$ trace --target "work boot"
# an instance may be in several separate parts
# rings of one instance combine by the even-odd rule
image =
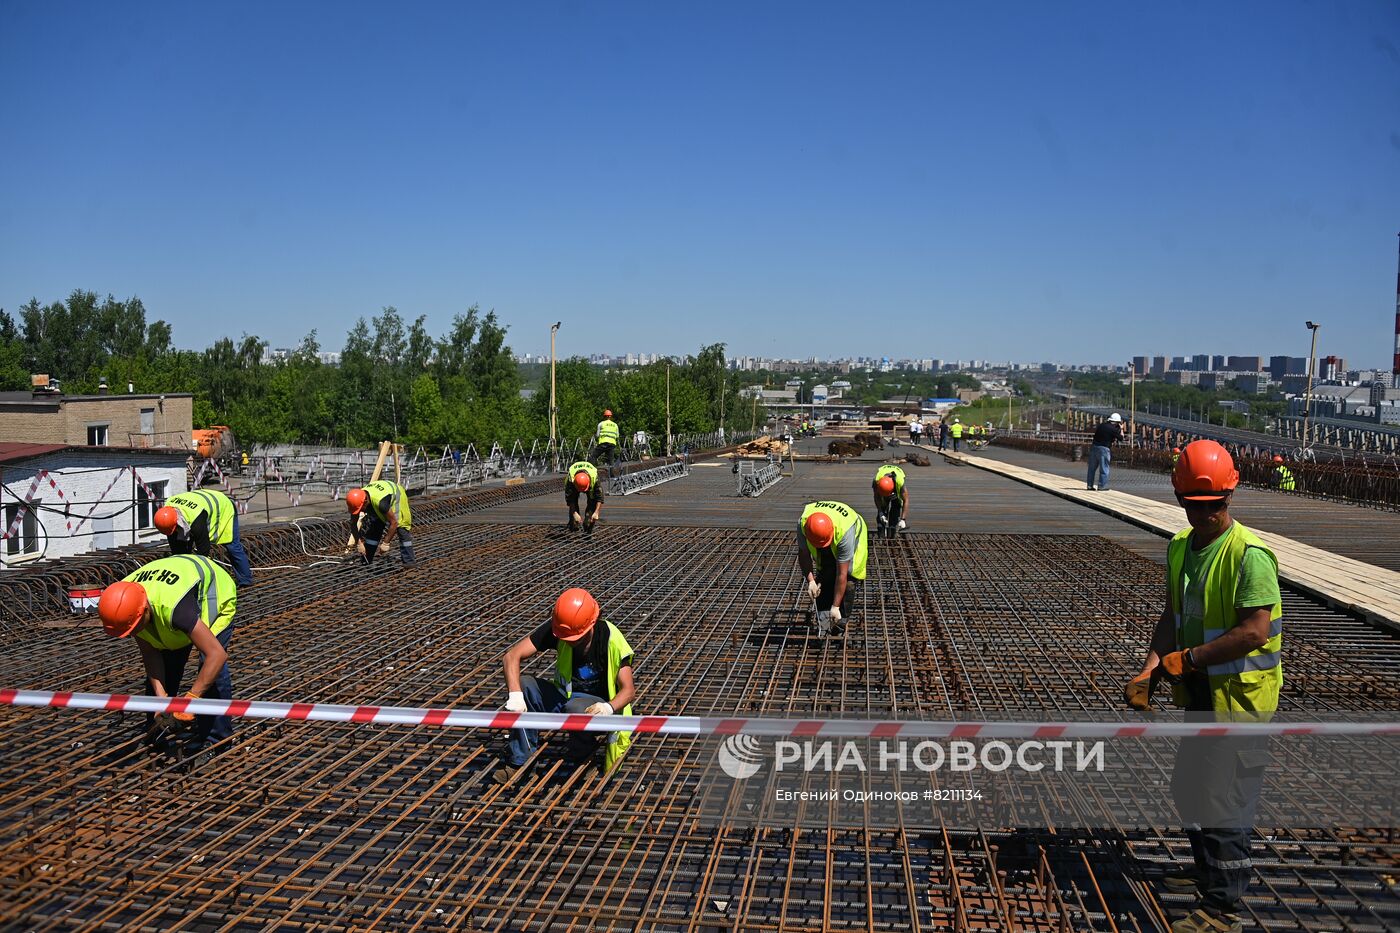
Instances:
[[[497,768],[492,774],[492,778],[497,784],[506,785],[512,783],[516,778],[527,776],[529,769],[525,766],[521,766],[517,767],[508,765],[504,765]]]
[[[1179,894],[1192,894],[1197,893],[1199,886],[1199,873],[1193,869],[1167,871],[1163,877],[1163,886],[1169,891]]]
[[[1172,933],[1243,933],[1243,921],[1241,915],[1221,912],[1202,907],[1194,910],[1185,917],[1174,922],[1171,926]]]
[[[578,530],[579,526],[577,522],[571,520],[568,524],[567,529],[568,531],[573,532]]]

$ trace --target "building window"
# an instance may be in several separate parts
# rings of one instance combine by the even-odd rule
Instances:
[[[101,424],[87,426],[87,442],[88,446],[106,446],[108,443],[108,424]]]
[[[40,500],[34,500],[25,511],[24,517],[15,528],[14,533],[5,540],[5,554],[10,557],[37,553],[39,532],[37,512],[40,504]],[[21,503],[12,503],[4,505],[3,512],[4,530],[8,531],[13,526],[21,508]]]
[[[137,488],[137,497],[136,520],[138,529],[147,529],[153,527],[153,522],[154,513],[164,505],[167,495],[168,481],[151,482],[144,486],[138,483]],[[146,488],[150,490],[149,495]]]

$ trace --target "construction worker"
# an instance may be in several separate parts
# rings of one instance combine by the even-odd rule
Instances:
[[[613,415],[610,409],[603,412],[603,420],[598,423],[595,434],[596,448],[597,453],[594,460],[599,463],[605,462],[610,463],[614,462],[620,434],[618,425],[612,420]]]
[[[1175,535],[1168,547],[1168,588],[1166,605],[1153,634],[1143,669],[1125,689],[1125,699],[1133,709],[1150,709],[1153,684],[1162,677],[1173,683],[1173,699],[1187,710],[1188,720],[1257,722],[1268,720],[1277,707],[1282,680],[1281,603],[1276,556],[1256,535],[1229,515],[1229,504],[1239,478],[1230,454],[1216,441],[1200,440],[1187,444],[1173,473],[1173,486],[1191,527]],[[1195,863],[1193,871],[1168,875],[1164,883],[1172,890],[1199,893],[1199,906],[1172,926],[1173,933],[1228,933],[1244,929],[1239,907],[1251,875],[1250,835],[1268,756],[1266,738],[1228,735],[1185,738],[1179,746],[1172,782],[1173,797],[1187,831]]]
[[[1284,491],[1296,491],[1296,480],[1294,474],[1285,464],[1282,456],[1274,454],[1272,461],[1275,466],[1271,478],[1271,483],[1274,488]]]
[[[949,432],[952,438],[954,452],[958,452],[960,449],[961,440],[964,430],[959,418],[954,417]]]
[[[911,444],[918,445],[920,442],[920,436],[922,432],[922,425],[917,416],[908,423],[908,430]]]
[[[889,537],[894,537],[897,532],[905,529],[908,512],[908,497],[904,471],[900,467],[893,465],[884,465],[878,469],[872,484],[878,526],[881,533]]]
[[[357,551],[368,565],[376,555],[386,554],[391,541],[397,532],[400,561],[409,567],[415,563],[411,533],[411,510],[406,490],[397,483],[381,479],[362,488],[350,489],[345,502],[351,514],[351,532]]]
[[[1171,453],[1171,463],[1174,470],[1181,456],[1181,451],[1180,447],[1173,447]]]
[[[563,592],[555,603],[551,617],[513,645],[502,658],[508,694],[505,709],[510,712],[564,712],[594,716],[619,714],[630,716],[636,691],[632,668],[633,650],[619,629],[608,620],[600,620],[600,606],[587,590],[574,587]],[[504,784],[515,778],[539,744],[537,730],[514,729],[509,744],[508,767],[496,769],[492,778]],[[556,650],[555,676],[552,682],[521,674],[521,664],[542,650]],[[604,768],[610,770],[624,755],[631,742],[631,732],[607,732]],[[578,760],[592,754],[597,733],[573,732],[570,744],[570,756]]]
[[[1123,439],[1122,416],[1114,411],[1108,419],[1098,425],[1093,436],[1088,465],[1087,490],[1107,490],[1108,486],[1111,457],[1111,445]]]
[[[798,564],[806,579],[808,594],[816,602],[818,628],[825,634],[835,634],[841,630],[852,592],[865,577],[868,551],[867,525],[857,511],[846,504],[834,501],[817,501],[806,506],[800,518],[798,534]]]
[[[182,695],[187,698],[233,699],[226,651],[232,636],[237,597],[236,584],[226,571],[207,557],[182,553],[155,560],[105,588],[98,602],[98,613],[107,634],[122,639],[134,634],[146,675],[146,695],[169,698],[177,695],[191,648],[198,648],[203,661],[189,690]],[[193,736],[183,749],[191,754],[232,735],[232,719],[227,716],[200,716],[179,712],[156,718],[156,724],[173,735],[174,722],[193,724]],[[152,728],[153,739],[161,731]]]
[[[170,496],[152,518],[156,528],[167,537],[172,554],[194,553],[207,558],[211,556],[212,544],[224,545],[236,583],[240,586],[251,586],[253,579],[250,563],[240,539],[237,511],[231,498],[219,491],[194,490]]]
[[[943,450],[947,448],[948,442],[950,435],[950,426],[947,420],[940,418],[939,429],[938,428],[939,437],[938,446],[939,450]]]
[[[577,530],[581,523],[585,533],[591,533],[599,517],[604,498],[596,467],[587,461],[579,461],[570,465],[566,474],[565,485],[566,505],[569,513],[568,528],[571,532]],[[584,497],[584,508],[580,509],[580,496]]]

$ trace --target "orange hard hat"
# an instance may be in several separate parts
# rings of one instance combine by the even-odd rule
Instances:
[[[894,493],[896,486],[895,480],[892,476],[887,474],[878,479],[877,484],[879,491],[887,496]]]
[[[814,512],[807,519],[803,527],[804,534],[809,542],[819,548],[829,547],[834,538],[834,526],[830,516],[822,512]]]
[[[1175,491],[1183,499],[1194,501],[1210,501],[1223,499],[1238,486],[1239,476],[1229,452],[1218,442],[1211,440],[1197,440],[1186,446],[1173,472],[1172,480]]]
[[[591,479],[587,472],[580,470],[574,474],[573,480],[575,487],[581,491],[588,491],[591,485]]]
[[[587,590],[580,588],[572,588],[563,592],[556,602],[553,611],[551,631],[558,639],[573,640],[584,635],[595,625],[600,613],[599,605]]]
[[[1274,455],[1271,462],[1278,463],[1284,463],[1283,459],[1281,455]]]
[[[129,581],[120,581],[110,585],[103,591],[98,604],[98,612],[106,632],[111,636],[121,638],[129,636],[139,624],[148,606],[148,596],[146,590],[140,584]]]
[[[154,524],[161,533],[168,536],[173,534],[179,526],[179,512],[172,506],[166,505],[157,510],[153,518]]]
[[[610,410],[605,409],[604,414],[603,412],[605,418],[611,418],[613,414]]]
[[[1172,453],[1175,454],[1180,454],[1181,452],[1181,448],[1179,447],[1173,447],[1172,449]]]
[[[359,514],[364,508],[368,497],[365,489],[361,488],[354,488],[348,492],[346,498],[347,506],[351,514]]]

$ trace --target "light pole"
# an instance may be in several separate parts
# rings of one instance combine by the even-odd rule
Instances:
[[[1128,436],[1128,445],[1130,449],[1134,447],[1135,439],[1135,365],[1130,361],[1129,367],[1130,405]]]
[[[1320,324],[1310,321],[1305,321],[1306,326],[1312,333],[1311,345],[1305,399],[1305,407],[1303,415],[1303,446],[1305,450],[1310,449],[1309,416],[1311,405],[1311,397],[1315,368],[1317,333],[1320,328]]]
[[[556,473],[560,470],[557,439],[557,415],[555,369],[555,339],[562,322],[555,322],[550,329],[550,347],[551,351],[550,370],[551,377],[549,410],[550,430],[550,439],[549,446],[554,459],[553,468]]]

